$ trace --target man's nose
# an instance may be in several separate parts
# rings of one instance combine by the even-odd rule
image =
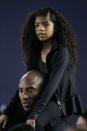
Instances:
[[[23,94],[23,99],[27,99],[28,98],[28,94],[26,93]]]

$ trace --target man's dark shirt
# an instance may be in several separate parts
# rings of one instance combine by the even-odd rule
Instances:
[[[42,112],[37,120],[38,121],[34,121],[36,122],[36,127],[40,127],[38,128],[43,129],[48,125],[55,119],[57,118],[61,118],[60,115],[61,117],[61,112],[58,108],[58,106],[54,101],[50,101],[47,105],[45,110],[43,111],[45,112]],[[12,127],[12,126],[16,126],[14,125],[21,123],[25,123],[27,121],[28,117],[31,112],[32,111],[24,111],[24,110],[21,104],[19,104],[16,110],[14,108],[13,115],[11,115],[8,117],[8,121],[7,125],[5,129],[6,130]],[[64,120],[63,118],[62,120]]]

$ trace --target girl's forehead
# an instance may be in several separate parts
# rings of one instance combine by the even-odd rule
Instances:
[[[37,16],[35,20],[35,22],[41,22],[44,21],[42,22],[49,21],[50,21],[50,15],[45,15],[47,16]]]

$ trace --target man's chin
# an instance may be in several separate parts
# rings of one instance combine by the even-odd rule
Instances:
[[[31,111],[31,108],[29,107],[24,107],[22,108],[26,111]]]

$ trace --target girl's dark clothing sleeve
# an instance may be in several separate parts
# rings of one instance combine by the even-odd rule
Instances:
[[[64,73],[65,69],[66,69],[68,64],[69,58],[68,50],[66,48],[62,48],[64,49],[58,51],[55,55],[54,66],[52,67],[51,68],[52,71],[51,71],[48,82],[45,88],[42,93],[40,98],[36,103],[36,104],[33,109],[32,113],[30,114],[29,118],[35,119],[35,121],[38,117],[41,111],[42,112],[44,110],[48,102],[51,98],[53,94],[54,94],[58,87]]]
[[[67,49],[65,48],[58,48],[60,49],[56,49],[54,53],[54,51],[49,54],[48,53],[47,60],[47,65],[49,69],[49,73],[50,73],[48,82],[45,88],[42,93],[40,98],[36,103],[30,115],[29,114],[29,119],[33,119],[37,120],[37,117],[38,119],[40,113],[44,110],[47,104],[55,92],[59,90],[60,87],[59,96],[60,94],[60,98],[61,102],[63,100],[62,108],[63,112],[63,113],[65,116],[68,115],[67,108],[69,109],[68,106],[69,108],[69,104],[67,104],[67,102],[64,103],[65,100],[66,102],[66,99],[68,95],[69,97],[68,96],[68,100],[70,96],[71,101],[68,102],[68,103],[72,102],[71,103],[70,107],[74,109],[70,109],[69,113],[72,114],[73,112],[75,113],[84,112],[81,110],[83,110],[80,104],[81,104],[78,96],[77,93],[72,86],[75,86],[73,85],[74,84],[68,85],[67,83],[69,83],[68,81],[66,84],[67,85],[63,84],[66,81],[62,78],[66,75],[67,78],[68,74],[71,75],[72,75],[72,63],[70,61],[70,57]],[[72,96],[75,96],[75,98],[73,97],[74,100],[72,100]],[[68,107],[65,107],[64,108],[64,104],[65,104],[65,106],[67,105]],[[72,81],[73,84],[74,83],[74,80],[70,80]],[[79,106],[79,110],[77,109]],[[64,92],[60,91],[63,90]],[[69,80],[69,78],[66,79]],[[62,89],[65,88],[67,89]],[[58,94],[57,96],[59,97]],[[65,73],[67,72],[67,74]],[[62,84],[62,86],[60,85]],[[77,99],[76,97],[77,95]],[[63,79],[63,82],[62,80]],[[69,91],[69,94],[68,93]]]

